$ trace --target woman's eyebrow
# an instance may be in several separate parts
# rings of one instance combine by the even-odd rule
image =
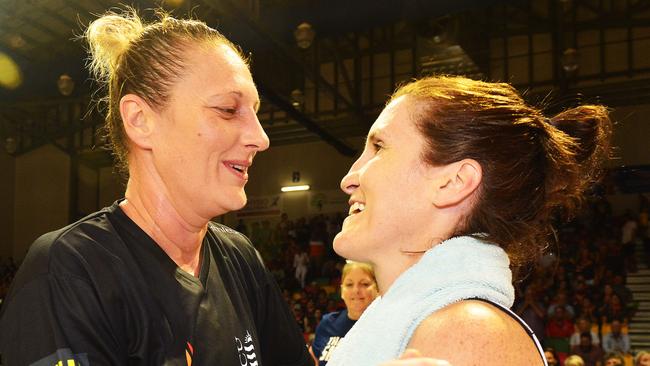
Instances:
[[[368,134],[366,142],[369,143],[374,143],[379,141],[383,141],[383,138],[380,136],[382,131],[374,130]]]

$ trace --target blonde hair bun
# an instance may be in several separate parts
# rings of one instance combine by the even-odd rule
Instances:
[[[98,80],[103,81],[109,80],[111,75],[114,71],[119,63],[120,57],[125,54],[132,42],[143,34],[145,28],[141,20],[133,9],[128,8],[121,14],[112,12],[102,16],[90,23],[85,33],[89,46],[90,57],[89,68]]]

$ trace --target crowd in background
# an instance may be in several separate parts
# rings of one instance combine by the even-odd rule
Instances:
[[[648,248],[648,201],[640,195],[639,209],[635,212],[629,211],[619,216],[613,215],[606,199],[594,200],[583,216],[557,229],[557,243],[551,243],[553,255],[545,256],[516,287],[518,294],[514,310],[528,323],[540,340],[556,357],[560,365],[566,358],[569,365],[575,359],[582,359],[585,365],[608,365],[607,360],[611,358],[610,364],[615,365],[616,357],[627,358],[627,364],[633,364],[628,333],[628,325],[638,306],[626,284],[628,274],[636,272],[639,259],[647,263],[647,257],[634,255],[636,248]],[[573,355],[580,357],[567,358]]]
[[[648,215],[650,205],[644,196],[639,196],[639,207],[622,215],[613,215],[607,199],[593,200],[584,215],[556,229],[556,239],[549,242],[549,253],[534,266],[521,270],[516,284],[517,300],[513,308],[530,326],[546,349],[550,364],[569,365],[579,358],[586,365],[617,365],[617,357],[631,365],[632,356],[628,333],[628,325],[638,306],[626,284],[627,275],[637,271],[639,257],[635,255],[636,248],[645,248],[649,254]],[[276,278],[291,309],[308,343],[312,340],[316,328],[323,314],[343,309],[344,305],[339,294],[341,268],[346,263],[332,251],[332,240],[341,227],[344,216],[340,214],[327,215],[323,214],[291,220],[284,214],[274,224],[267,220],[248,224],[240,221],[236,229],[249,237]],[[17,267],[12,259],[0,259],[0,302],[5,296]],[[648,254],[640,260],[647,261]]]
[[[609,202],[602,198],[593,200],[582,216],[569,223],[558,227],[555,239],[549,241],[550,252],[533,267],[520,270],[519,279],[516,283],[517,301],[513,308],[531,327],[544,346],[556,355],[560,366],[568,356],[573,355],[583,359],[585,365],[606,365],[605,359],[620,356],[630,364],[632,356],[628,333],[628,324],[638,306],[626,284],[627,275],[637,271],[636,248],[648,248],[648,201],[640,195],[639,208],[620,215],[613,215]],[[250,228],[240,222],[239,230],[248,232],[252,241],[258,248],[281,286],[307,341],[313,340],[313,334],[322,314],[344,308],[339,296],[340,270],[344,263],[332,250],[331,241],[340,228],[343,215],[318,215],[293,221],[284,215],[274,227],[268,222],[252,224]]]

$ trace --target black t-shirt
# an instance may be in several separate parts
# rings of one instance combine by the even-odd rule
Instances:
[[[73,365],[113,365],[210,365],[237,366],[312,365],[301,334],[275,282],[246,237],[226,226],[211,223],[203,241],[200,273],[197,278],[181,270],[152,239],[124,214],[117,203],[60,230],[43,235],[32,245],[15,279],[0,315],[0,349],[4,365]]]

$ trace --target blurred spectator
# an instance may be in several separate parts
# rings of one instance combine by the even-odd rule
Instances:
[[[544,355],[547,362],[548,366],[559,366],[559,359],[557,354],[553,348],[547,347],[544,351]]]
[[[621,354],[617,353],[607,353],[603,359],[603,366],[624,366],[625,362],[624,358]]]
[[[582,302],[580,307],[577,313],[579,317],[587,318],[593,324],[598,324],[600,320],[599,313],[595,305],[590,298],[586,296],[582,298]]]
[[[556,307],[563,307],[566,313],[566,319],[573,319],[575,316],[575,311],[573,307],[568,303],[568,297],[566,291],[558,291],[553,301],[548,308],[547,313],[550,316],[552,316],[554,312]]]
[[[571,347],[580,345],[580,339],[582,334],[587,333],[591,334],[591,343],[594,345],[600,345],[600,340],[597,333],[591,330],[592,324],[590,320],[586,318],[582,317],[577,319],[576,324],[576,329],[570,339],[570,345]]]
[[[564,306],[555,306],[552,318],[546,327],[546,336],[554,338],[569,338],[573,334],[574,330],[574,326],[572,322],[566,318],[566,312]]]
[[[604,309],[604,305],[610,303],[611,299],[614,294],[614,292],[612,284],[607,283],[609,284],[605,284],[602,288],[602,293],[600,296],[599,301],[602,305],[600,309],[601,313]]]
[[[586,281],[593,282],[595,274],[595,267],[591,252],[588,247],[582,247],[579,252],[579,256],[574,269],[575,273],[578,274],[583,275]]]
[[[632,210],[627,210],[624,216],[624,220],[625,220],[621,229],[621,242],[624,246],[632,242],[635,236],[636,231],[638,227],[638,224],[631,211]]]
[[[622,333],[622,325],[619,319],[615,319],[611,322],[610,327],[611,331],[608,333],[603,335],[603,339],[602,346],[605,352],[609,353],[618,352],[616,353],[626,354],[630,352],[630,340],[628,335]]]
[[[594,345],[592,342],[591,332],[585,332],[580,335],[580,344],[576,346],[571,346],[571,353],[579,356],[583,359],[585,366],[595,366],[600,365],[600,362],[603,356],[603,352],[599,345]]]
[[[305,281],[309,266],[310,259],[305,248],[300,248],[298,252],[294,254],[293,266],[295,270],[295,277],[298,281],[300,283],[300,287],[303,288],[305,287]]]
[[[614,292],[618,295],[620,299],[623,304],[630,304],[633,300],[633,296],[631,290],[628,289],[625,284],[625,279],[622,274],[618,273],[618,274],[614,275],[612,286]]]
[[[621,228],[621,243],[623,246],[623,253],[628,264],[628,268],[636,265],[636,262],[634,260],[634,248],[636,245],[636,241],[634,240],[636,237],[636,232],[639,226],[635,219],[630,210],[625,213],[624,219],[626,220]]]
[[[634,358],[634,366],[650,366],[650,352],[644,351],[643,350],[637,352]]]
[[[621,320],[623,324],[627,325],[629,320],[628,313],[626,309],[621,301],[619,296],[615,292],[611,298],[609,302],[604,305],[603,310],[601,315],[601,319],[602,323],[611,323],[615,319]]]
[[[565,361],[564,362],[564,366],[585,366],[584,360],[579,356],[577,355],[573,355],[568,357],[567,357]]]

